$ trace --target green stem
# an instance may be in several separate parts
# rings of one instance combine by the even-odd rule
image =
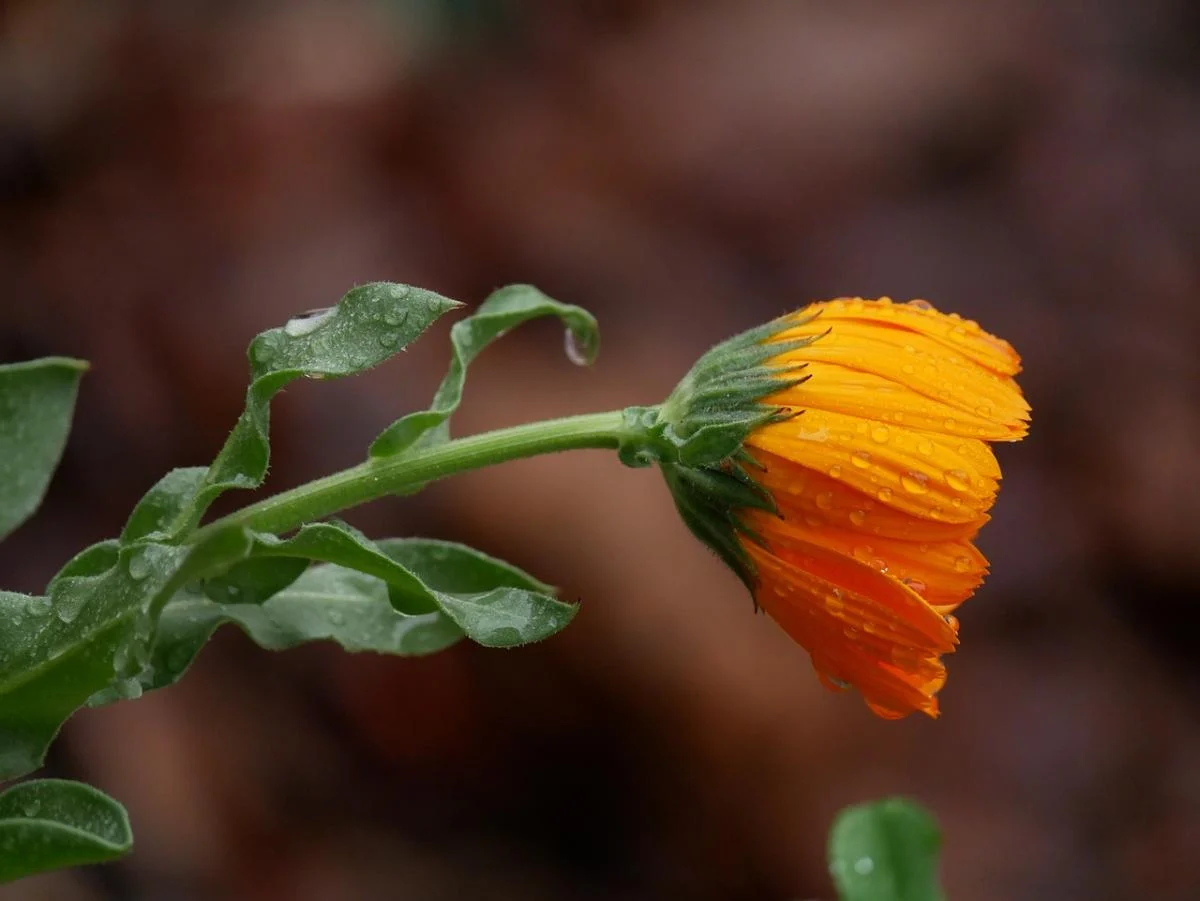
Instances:
[[[429,482],[462,472],[510,460],[573,449],[618,447],[624,432],[621,410],[531,423],[470,436],[386,458],[374,459],[254,503],[196,530],[190,543],[198,543],[215,531],[237,524],[261,532],[282,533],[383,496],[408,492]]]

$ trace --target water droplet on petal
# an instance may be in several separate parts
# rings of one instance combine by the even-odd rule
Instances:
[[[966,556],[958,556],[954,562],[954,568],[956,572],[963,573],[969,571],[972,562],[970,558]]]
[[[934,310],[933,305],[927,301],[922,299],[914,299],[907,302],[906,306],[923,311],[930,311]]]
[[[875,557],[870,561],[870,565],[881,573],[886,573],[890,570],[886,560],[880,557]]]
[[[841,465],[833,465],[829,470],[829,475],[834,478],[840,477],[842,470]]]
[[[827,511],[833,508],[833,496],[832,492],[822,492],[817,495],[815,499],[816,506],[821,509]]]
[[[917,449],[921,454],[928,455],[933,454],[934,446],[932,442],[926,439],[922,439],[918,442]]]
[[[927,589],[927,584],[918,579],[910,578],[905,578],[900,581],[917,594],[923,594]]]
[[[878,443],[885,443],[889,440],[890,434],[888,428],[881,426],[875,426],[871,433],[872,439]]]
[[[956,491],[967,491],[969,488],[969,476],[965,471],[959,470],[950,470],[945,473],[945,478],[948,486]]]
[[[845,606],[840,589],[834,588],[827,594],[825,599],[827,609],[832,612],[840,612]]]
[[[865,511],[861,510],[854,510],[849,514],[849,518],[854,525],[859,526],[864,524],[867,515]]]
[[[863,469],[869,468],[871,461],[870,454],[864,451],[857,451],[852,454],[851,459],[852,465],[858,468]]]
[[[927,492],[927,487],[928,477],[923,473],[918,472],[914,470],[911,470],[901,476],[900,481],[903,488],[910,493],[919,495]]]
[[[884,502],[888,502],[891,498],[893,493],[890,488],[884,487],[877,492],[877,497]]]

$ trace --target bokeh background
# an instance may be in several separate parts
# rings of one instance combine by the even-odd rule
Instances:
[[[727,335],[811,300],[841,295],[921,297],[979,320],[1023,352],[1035,427],[1025,444],[998,448],[1006,483],[982,542],[994,575],[966,608],[940,720],[879,721],[854,697],[821,690],[802,651],[752,608],[739,583],[684,530],[654,472],[623,470],[611,455],[590,451],[506,465],[360,510],[350,520],[375,536],[425,534],[466,541],[525,567],[584,603],[576,622],[554,641],[512,653],[465,647],[420,661],[349,655],[322,645],[273,656],[224,631],[181,685],[143,699],[77,715],[54,748],[48,772],[92,781],[129,805],[137,851],[123,864],[42,877],[2,889],[4,899],[623,899],[831,899],[823,837],[841,805],[894,793],[927,803],[945,827],[943,876],[951,901],[1046,901],[1200,898],[1200,729],[1195,606],[1200,579],[1200,310],[1200,17],[1186,0],[1012,0],[999,4],[928,0],[344,0],[338,3],[14,0],[0,5],[0,359],[69,353],[93,360],[64,462],[42,513],[0,548],[2,585],[36,591],[76,548],[115,533],[135,501],[167,468],[209,461],[241,407],[249,337],[372,279],[417,283],[473,304],[509,281],[528,281],[601,317],[605,346],[593,370],[571,368],[550,323],[532,324],[487,352],[473,371],[458,432],[661,399],[701,350]],[[399,359],[359,380],[296,386],[275,403],[273,490],[356,462],[381,426],[429,398],[448,357],[444,324]]]

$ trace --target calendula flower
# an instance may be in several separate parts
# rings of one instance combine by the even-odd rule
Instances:
[[[988,442],[1018,440],[1026,434],[1029,408],[1014,380],[1021,363],[1013,348],[970,321],[937,312],[928,303],[844,298],[814,305],[717,346],[701,359],[655,416],[655,429],[676,456],[656,455],[684,519],[696,534],[718,552],[750,587],[756,603],[808,651],[821,682],[837,690],[854,686],[878,715],[894,719],[915,711],[938,715],[936,694],[947,679],[941,656],[955,650],[959,625],[952,613],[981,584],[988,563],[972,543],[996,497],[1000,472]]]

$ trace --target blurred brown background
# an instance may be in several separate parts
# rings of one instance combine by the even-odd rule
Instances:
[[[1194,467],[1200,442],[1200,15],[1184,0],[970,3],[951,0],[359,0],[339,3],[29,0],[0,6],[0,359],[71,353],[92,360],[70,446],[43,513],[0,548],[0,585],[36,591],[75,549],[116,532],[138,496],[169,467],[208,462],[240,409],[249,337],[366,280],[405,280],[475,304],[497,285],[523,280],[599,314],[605,346],[594,370],[571,368],[550,323],[533,324],[490,350],[474,369],[457,432],[661,399],[701,350],[736,330],[812,300],[845,294],[921,297],[980,320],[1023,352],[1035,427],[1024,445],[999,448],[1007,482],[981,543],[995,574],[967,607],[940,720],[877,721],[856,698],[820,689],[804,654],[752,608],[737,581],[684,531],[658,478],[592,452],[511,464],[360,511],[351,519],[374,535],[426,534],[466,541],[524,566],[584,602],[581,616],[555,641],[506,654],[465,646],[424,661],[349,656],[324,646],[273,656],[224,631],[184,682],[155,696],[76,716],[53,751],[48,772],[91,780],[129,805],[138,842],[134,856],[117,866],[43,877],[3,889],[4,899],[788,899],[831,898],[822,843],[839,806],[887,794],[908,793],[931,807],[945,827],[944,879],[951,901],[1200,898],[1200,736],[1195,608],[1200,577],[1200,499]],[[273,489],[355,463],[380,427],[428,399],[448,356],[443,325],[396,361],[359,380],[298,386],[275,403]]]

